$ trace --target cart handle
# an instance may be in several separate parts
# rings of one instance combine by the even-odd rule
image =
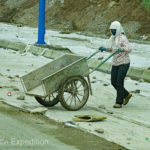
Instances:
[[[92,54],[85,59],[88,60],[101,51],[99,50],[98,50]]]
[[[101,66],[114,55],[119,52],[116,51],[109,56],[96,67],[88,74],[90,74],[94,72],[96,70]],[[96,54],[97,52],[98,54],[98,51],[94,53],[94,55],[92,53],[91,57],[90,55],[87,60]]]

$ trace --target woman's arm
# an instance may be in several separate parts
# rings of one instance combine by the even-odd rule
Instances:
[[[123,34],[120,38],[120,49],[121,49],[126,52],[131,52],[131,48],[128,40],[126,36],[124,35]]]
[[[107,53],[108,52],[112,52],[112,48],[106,48]]]

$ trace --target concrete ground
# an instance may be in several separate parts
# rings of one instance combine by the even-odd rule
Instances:
[[[1,133],[0,138],[0,145],[1,149],[6,150],[32,150],[42,150],[40,149],[49,150],[90,150],[94,148],[94,150],[102,150],[107,149],[116,150],[126,150],[126,148],[110,142],[104,139],[80,130],[78,129],[66,126],[64,124],[56,122],[46,118],[41,115],[35,114],[30,114],[22,112],[17,108],[14,108],[10,106],[6,105],[1,102],[0,103],[0,129]]]
[[[93,53],[101,46],[103,46],[108,47],[109,43],[109,40],[107,39],[96,37],[86,36],[75,33],[65,34],[61,34],[61,32],[59,31],[50,30],[46,30],[45,38],[45,42],[49,45],[50,45],[54,47],[58,46],[57,47],[69,48],[71,52],[82,55],[83,56],[88,56]],[[18,27],[15,25],[0,23],[0,39],[15,42],[20,42],[28,44],[33,44],[37,42],[37,39],[38,29],[25,26],[23,27]],[[149,44],[142,44],[134,43],[130,42],[131,47],[132,51],[130,54],[131,64],[132,67],[136,67],[144,69],[148,69],[150,66],[150,60],[149,62],[150,54],[150,48]],[[93,57],[97,58],[100,57],[105,57],[110,55],[110,53],[107,53],[103,52],[105,53],[100,53]],[[111,63],[111,59],[107,61]]]
[[[86,105],[80,110],[75,112],[66,110],[59,104],[53,107],[49,108],[45,115],[46,116],[54,120],[59,122],[63,122],[67,125],[82,129],[113,142],[132,150],[150,150],[150,134],[149,130],[150,126],[150,117],[149,119],[150,111],[150,85],[149,83],[134,81],[127,77],[125,86],[131,91],[133,92],[133,96],[129,104],[125,106],[121,109],[117,109],[111,108],[115,102],[115,91],[110,84],[110,76],[111,75],[99,72],[94,72],[91,76],[93,92],[93,96],[90,96],[88,101]],[[17,100],[18,95],[24,94],[22,86],[18,77],[27,73],[45,64],[50,61],[49,59],[42,57],[33,56],[28,53],[24,54],[20,54],[10,50],[5,50],[1,48],[0,51],[0,61],[1,65],[0,72],[0,82],[1,86],[0,91],[1,95],[0,96],[2,101],[8,104],[19,107],[21,109],[27,110],[31,110],[38,107],[41,107],[41,105],[37,103],[33,97],[25,95],[25,100]],[[73,125],[71,121],[73,117],[79,114],[96,114],[100,115],[107,116],[107,120],[100,122],[87,123],[85,122],[75,122]],[[95,132],[96,128],[104,129],[104,133],[102,134]],[[7,96],[7,92],[12,92],[12,96]],[[140,93],[134,92],[136,91],[140,91]],[[19,91],[15,89],[18,87]]]

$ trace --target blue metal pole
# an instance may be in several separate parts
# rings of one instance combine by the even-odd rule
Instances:
[[[45,0],[39,0],[39,16],[38,31],[38,40],[36,44],[43,45],[45,45],[46,44],[44,40],[45,36]]]

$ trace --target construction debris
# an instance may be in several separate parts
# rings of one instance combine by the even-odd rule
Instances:
[[[98,133],[104,133],[104,129],[99,128],[94,130],[97,132]]]
[[[76,115],[73,119],[73,121],[80,122],[94,122],[101,121],[107,119],[107,117],[98,115]]]
[[[38,107],[40,108],[36,108],[30,111],[30,113],[37,114],[35,113],[39,114],[42,114],[43,115],[48,109],[44,107]]]

